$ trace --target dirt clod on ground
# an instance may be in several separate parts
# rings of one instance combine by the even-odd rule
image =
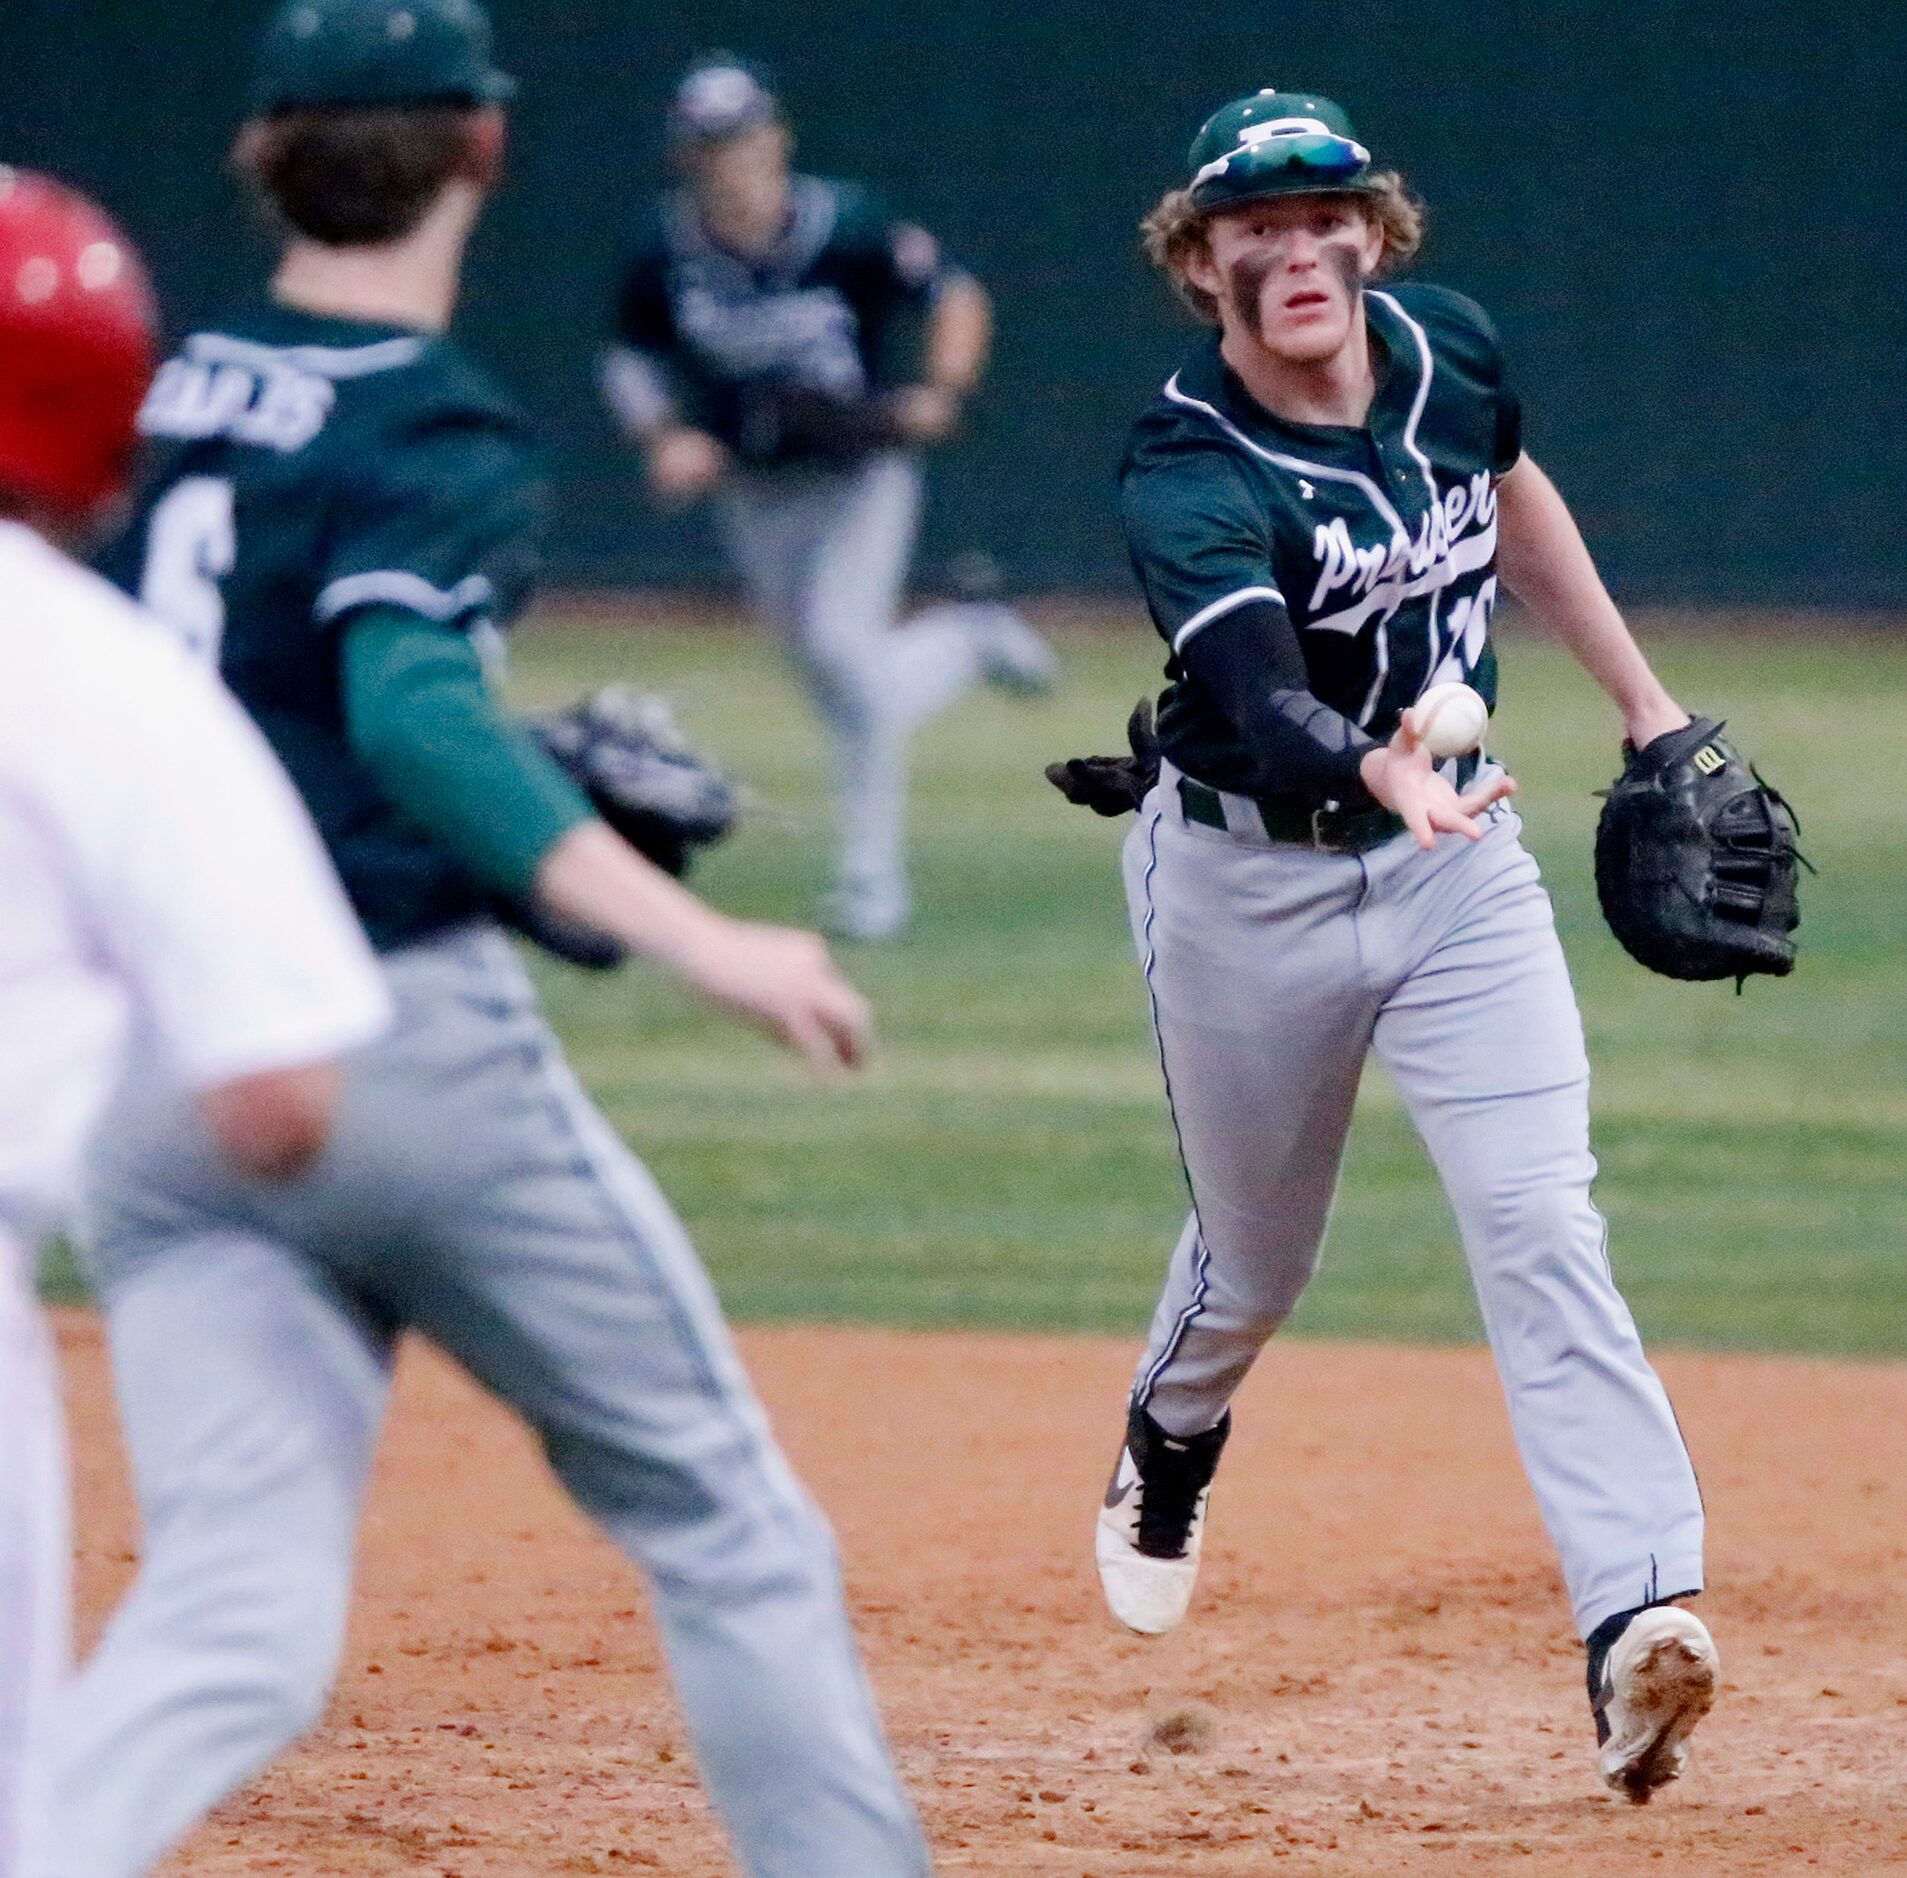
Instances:
[[[1485,1355],[1292,1342],[1270,1352],[1247,1389],[1214,1494],[1202,1582],[1190,1621],[1164,1640],[1129,1637],[1103,1613],[1091,1561],[1092,1518],[1119,1430],[1131,1346],[1106,1341],[774,1329],[746,1335],[743,1348],[787,1448],[836,1522],[868,1663],[943,1873],[995,1878],[1265,1878],[1265,1874],[1788,1874],[1907,1873],[1898,1794],[1907,1738],[1907,1486],[1897,1462],[1907,1418],[1907,1368],[1683,1356],[1662,1363],[1700,1472],[1711,1519],[1709,1620],[1722,1654],[1724,1687],[1687,1779],[1635,1810],[1600,1787],[1575,1638]],[[711,1878],[731,1870],[700,1790],[639,1587],[618,1556],[565,1505],[524,1433],[439,1359],[407,1355],[365,1524],[356,1626],[335,1702],[314,1738],[222,1809],[170,1871],[202,1878],[300,1871],[340,1878],[500,1878],[623,1870]],[[96,1323],[62,1318],[80,1496],[80,1629],[90,1639],[128,1577],[135,1540]],[[1222,1722],[1208,1752],[1139,1746],[1175,1713]]]
[[[1174,1755],[1201,1754],[1210,1752],[1217,1740],[1216,1721],[1209,1712],[1194,1706],[1174,1709],[1154,1719],[1147,1733],[1151,1744]]]

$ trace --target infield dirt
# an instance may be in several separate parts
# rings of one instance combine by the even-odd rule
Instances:
[[[1640,1810],[1605,1795],[1596,1780],[1578,1651],[1484,1353],[1289,1342],[1271,1351],[1246,1392],[1215,1497],[1207,1566],[1192,1621],[1164,1641],[1124,1637],[1103,1614],[1091,1568],[1090,1521],[1116,1442],[1130,1346],[1106,1341],[772,1328],[742,1341],[783,1440],[839,1530],[856,1618],[901,1761],[946,1873],[1136,1878],[1157,1874],[1648,1873],[1907,1872],[1900,1780],[1907,1761],[1907,1368],[1678,1355],[1663,1361],[1710,1504],[1711,1591],[1701,1605],[1722,1650],[1725,1689],[1688,1779]],[[697,1785],[636,1581],[557,1494],[524,1432],[438,1359],[407,1355],[366,1523],[356,1625],[338,1694],[319,1734],[222,1811],[169,1871],[199,1874],[666,1874],[707,1878],[730,1870]],[[135,1539],[95,1321],[62,1316],[79,1493],[81,1633],[90,1640],[131,1569]]]

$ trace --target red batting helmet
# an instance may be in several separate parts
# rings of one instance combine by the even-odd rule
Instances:
[[[151,376],[156,313],[145,271],[129,241],[92,202],[43,175],[0,167],[0,491],[71,518],[83,517],[123,486],[130,465],[137,414]]]

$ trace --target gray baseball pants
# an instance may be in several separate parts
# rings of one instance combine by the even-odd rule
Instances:
[[[839,842],[837,910],[846,919],[880,925],[905,917],[909,899],[904,850],[908,744],[915,730],[970,689],[982,675],[981,655],[964,604],[941,604],[895,623],[921,517],[922,475],[915,459],[887,451],[848,468],[795,468],[740,477],[726,490],[717,508],[724,540],[754,605],[783,641],[829,734],[833,790]]]
[[[1579,1017],[1548,899],[1513,812],[1499,805],[1478,843],[1447,835],[1427,854],[1403,836],[1358,857],[1268,840],[1250,802],[1227,796],[1225,830],[1186,821],[1170,767],[1125,844],[1126,889],[1194,1210],[1175,1249],[1134,1394],[1166,1431],[1185,1435],[1214,1427],[1266,1340],[1284,1322],[1316,1269],[1363,1062],[1372,1050],[1398,1088],[1451,1201],[1522,1459],[1561,1563],[1581,1634],[1616,1612],[1702,1585],[1703,1506],[1679,1427],[1609,1270],[1605,1224],[1591,1200],[1587,1062]]]
[[[657,1187],[584,1096],[541,1016],[523,969],[499,933],[474,927],[386,960],[399,1017],[393,1033],[352,1062],[334,1141],[315,1172],[286,1189],[256,1188],[226,1174],[188,1108],[147,1079],[135,1080],[108,1120],[89,1180],[88,1254],[105,1302],[124,1427],[145,1530],[143,1569],[59,1715],[55,1878],[132,1878],[320,1716],[343,1645],[356,1525],[401,1330],[422,1332],[528,1421],[571,1496],[648,1576],[663,1640],[704,1779],[752,1878],[919,1878],[930,1862],[886,1747],[848,1628],[830,1531],[775,1448],[688,1239]]]

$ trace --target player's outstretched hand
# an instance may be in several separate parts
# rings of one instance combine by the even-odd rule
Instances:
[[[650,486],[656,495],[669,502],[687,503],[710,493],[719,483],[727,467],[726,453],[718,440],[703,431],[684,425],[662,431],[648,444],[647,463]]]
[[[597,818],[576,824],[547,852],[537,871],[533,894],[540,908],[665,966],[710,1002],[760,1029],[802,1057],[817,1075],[827,1077],[860,1066],[871,1043],[872,1017],[865,999],[838,973],[821,938],[806,931],[735,920],[707,906]]]
[[[960,418],[960,400],[954,392],[940,385],[918,384],[901,388],[891,395],[889,411],[901,442],[926,445],[943,441],[954,433]]]
[[[1439,832],[1457,833],[1474,842],[1483,832],[1478,816],[1495,802],[1516,792],[1513,778],[1502,773],[1461,794],[1437,771],[1433,758],[1412,727],[1407,716],[1390,742],[1365,754],[1359,770],[1372,797],[1401,818],[1422,848],[1431,849]]]
[[[802,1058],[817,1076],[828,1078],[859,1067],[867,1055],[872,1035],[872,1012],[866,1000],[837,970],[822,939],[809,931],[720,918],[684,963],[685,977],[703,996],[732,1014],[757,1026]]]

